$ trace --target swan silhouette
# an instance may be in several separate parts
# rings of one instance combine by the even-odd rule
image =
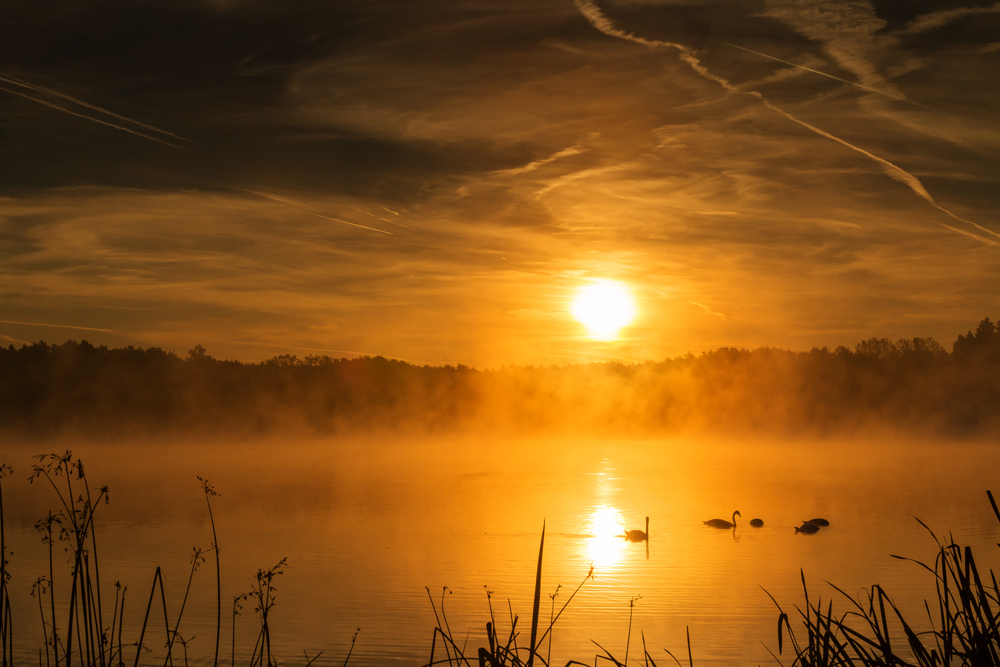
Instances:
[[[809,522],[803,522],[803,525],[795,528],[795,533],[812,534],[816,534],[819,530],[819,526],[813,523]]]
[[[649,521],[648,515],[646,518],[646,531],[638,530],[631,530],[625,532],[624,536],[628,541],[633,542],[648,541]]]
[[[754,527],[762,527],[764,524],[763,520],[758,518],[755,518],[750,521],[750,525]]]
[[[823,518],[816,518],[806,521],[809,523],[813,524],[817,526],[825,527],[830,525],[829,521]]]
[[[737,510],[733,512],[732,522],[721,519],[714,519],[702,522],[706,525],[710,527],[722,529],[736,528],[736,516],[742,516],[740,512]]]

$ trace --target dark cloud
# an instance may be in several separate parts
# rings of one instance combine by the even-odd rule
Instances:
[[[114,340],[189,347],[200,340],[220,354],[270,356],[281,346],[368,351],[421,360],[491,363],[585,359],[595,351],[566,312],[573,290],[588,278],[609,277],[633,284],[643,315],[630,334],[629,355],[654,357],[723,345],[851,345],[859,335],[951,335],[957,321],[977,322],[1000,297],[996,237],[1000,233],[996,117],[1000,12],[993,3],[778,0],[602,2],[595,5],[609,23],[600,31],[571,1],[469,2],[464,1],[270,2],[245,0],[45,3],[12,0],[0,12],[0,115],[0,282],[6,319],[114,329]],[[23,341],[33,334],[23,327],[0,332]],[[902,330],[917,320],[927,329]]]

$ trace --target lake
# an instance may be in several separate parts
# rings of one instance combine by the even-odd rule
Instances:
[[[127,585],[124,644],[137,641],[156,566],[162,567],[172,625],[184,597],[193,546],[209,551],[212,537],[205,499],[196,476],[207,477],[221,495],[212,499],[221,553],[223,609],[222,664],[230,664],[233,596],[249,591],[256,571],[288,558],[275,582],[278,602],[271,613],[272,650],[281,664],[302,665],[322,651],[314,666],[343,665],[356,630],[360,628],[350,665],[426,664],[436,618],[426,588],[460,644],[468,636],[469,656],[485,643],[489,592],[500,635],[510,632],[510,610],[519,617],[519,646],[527,643],[539,540],[545,523],[542,618],[549,618],[557,585],[556,611],[594,567],[594,579],[586,581],[554,628],[552,664],[564,665],[570,658],[593,664],[598,642],[623,659],[633,599],[630,662],[641,659],[641,634],[658,664],[672,664],[665,648],[687,665],[685,629],[689,628],[696,665],[766,664],[777,649],[777,611],[765,589],[791,614],[802,601],[802,571],[812,597],[821,595],[846,612],[847,606],[827,581],[856,596],[875,583],[881,584],[917,626],[926,619],[922,600],[935,595],[932,578],[916,565],[889,557],[892,553],[932,563],[938,549],[917,516],[942,538],[973,546],[981,570],[995,566],[1000,528],[984,492],[1000,489],[998,443],[917,443],[888,438],[813,442],[710,440],[693,437],[617,441],[568,438],[497,439],[468,437],[418,441],[402,437],[253,442],[5,445],[2,457],[15,471],[2,481],[17,662],[37,665],[42,641],[39,600],[31,596],[31,584],[48,570],[47,550],[34,523],[59,506],[54,491],[43,482],[28,483],[32,454],[70,448],[84,461],[90,486],[109,485],[111,503],[97,510],[97,533],[105,619],[115,600],[114,581]],[[211,552],[196,573],[179,631],[186,641],[188,665],[211,665],[215,646],[215,564]],[[165,656],[162,608],[154,605],[141,664],[162,664]],[[260,626],[250,606],[236,620],[236,661],[246,665]],[[69,567],[64,553],[56,552],[56,602],[67,605]],[[793,527],[812,517],[826,517],[832,524],[815,535],[796,534]],[[650,516],[649,543],[627,543],[621,535],[624,529],[642,529]],[[729,517],[740,509],[736,531],[708,528],[703,520]],[[184,664],[183,647],[174,647],[174,664]],[[135,660],[135,647],[126,647],[126,664]],[[764,520],[762,529],[748,526],[755,516]]]

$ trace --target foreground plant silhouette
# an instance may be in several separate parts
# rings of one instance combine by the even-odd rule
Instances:
[[[542,635],[538,637],[542,568],[545,532],[545,527],[543,523],[536,573],[529,643],[527,647],[517,647],[517,624],[519,617],[510,612],[511,627],[505,643],[501,643],[497,630],[492,601],[493,591],[486,590],[491,619],[486,625],[488,647],[479,647],[477,654],[478,664],[482,667],[533,667],[536,657],[540,663],[549,664],[541,655],[541,647],[556,622],[588,579],[592,579],[594,570],[592,564],[587,574],[562,606],[559,612],[550,618],[549,626]],[[442,592],[440,617],[429,589],[425,587],[435,615],[436,625],[433,631],[430,659],[424,667],[441,664],[472,665],[465,653],[465,646],[460,648],[454,639],[444,611],[444,594],[449,591],[445,587]],[[435,660],[439,636],[442,642],[443,659]],[[521,654],[525,650],[528,654],[526,661]],[[585,664],[570,660],[567,664]]]
[[[96,487],[97,496],[92,495],[82,462],[67,451],[63,454],[38,454],[29,481],[48,481],[62,508],[34,524],[48,548],[48,574],[37,578],[31,588],[31,595],[37,598],[43,631],[44,663],[47,667],[73,667],[78,661],[81,667],[125,667],[123,647],[136,647],[134,667],[138,667],[143,652],[149,652],[146,637],[158,590],[163,621],[165,654],[163,666],[172,665],[175,645],[182,647],[184,665],[188,665],[188,645],[195,637],[181,635],[180,628],[195,573],[205,558],[201,549],[193,548],[190,572],[180,610],[172,624],[167,607],[163,571],[156,567],[138,640],[125,644],[122,637],[126,587],[115,581],[115,600],[110,625],[104,624],[95,521],[96,507],[108,503],[108,487]],[[234,598],[232,663],[235,667],[235,619],[243,601],[253,600],[260,619],[261,628],[250,662],[250,667],[276,667],[279,663],[271,651],[270,613],[275,604],[274,578],[282,573],[288,559],[283,559],[271,569],[258,570],[252,590]],[[0,485],[0,649],[0,667],[14,666],[13,633],[7,583],[11,576],[6,559],[2,489]],[[207,501],[213,540],[212,549],[216,554],[217,619],[214,667],[218,666],[221,631],[221,568],[211,498],[219,495],[207,480],[198,477]],[[64,541],[71,566],[68,606],[56,600],[55,544]],[[0,462],[0,480],[11,473],[9,466]],[[352,637],[351,648],[343,665],[349,661],[360,629]],[[57,611],[61,607],[66,614],[65,624],[61,624]],[[311,657],[306,656],[305,667],[309,667],[321,654]],[[48,596],[48,610],[42,600]],[[42,664],[41,649],[38,660]]]
[[[795,656],[792,665],[819,667],[849,665],[893,667],[897,665],[927,667],[958,665],[970,666],[1000,665],[1000,585],[991,569],[985,586],[970,547],[959,547],[950,536],[947,544],[942,543],[926,524],[916,519],[930,534],[939,548],[933,567],[913,559],[894,555],[893,558],[913,562],[934,576],[937,599],[936,609],[925,600],[930,630],[917,633],[882,587],[874,584],[859,602],[837,587],[832,587],[848,601],[850,611],[836,616],[831,600],[824,610],[822,598],[811,604],[803,573],[804,609],[797,609],[806,631],[805,642],[800,642],[794,633],[788,616],[771,596],[779,610],[778,629],[778,653],[782,653],[785,630]],[[995,514],[1000,521],[1000,511],[991,492],[986,491]],[[906,642],[894,641],[901,630]],[[905,655],[900,655],[900,644],[908,650]]]

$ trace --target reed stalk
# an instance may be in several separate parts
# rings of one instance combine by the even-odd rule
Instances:
[[[202,550],[198,548],[194,548],[191,560],[192,565],[183,599],[176,623],[172,632],[170,632],[167,644],[167,655],[164,662],[164,667],[168,664],[171,664],[171,653],[174,642],[176,638],[180,637],[178,630],[185,609],[194,575],[200,563],[205,562],[205,558],[202,555]]]
[[[217,574],[217,619],[215,653],[213,667],[218,667],[219,654],[221,635],[221,570],[219,550],[215,523],[211,505],[211,497],[219,495],[209,481],[199,476],[197,478],[201,483],[203,492],[204,492],[208,509],[213,536],[212,549],[215,555]]]
[[[13,636],[8,591],[7,553],[5,535],[5,524],[3,506],[2,481],[0,481],[0,661],[4,667],[13,666]],[[14,471],[4,462],[0,467],[0,480]]]

